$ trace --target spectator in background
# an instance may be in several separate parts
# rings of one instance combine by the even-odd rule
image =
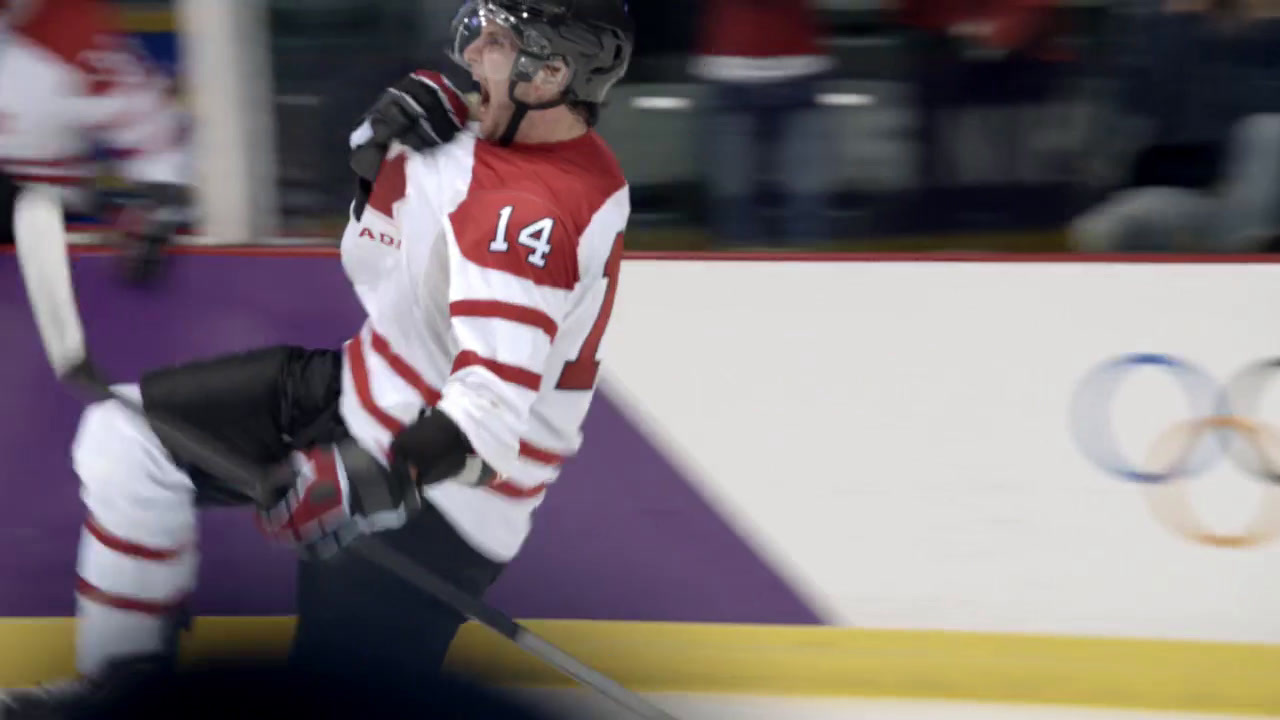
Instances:
[[[1115,28],[1123,47],[1108,70],[1115,77],[1110,121],[1100,126],[1096,145],[1085,150],[1105,163],[1132,157],[1124,187],[1073,222],[1069,232],[1073,248],[1084,251],[1156,251],[1245,252],[1275,249],[1280,230],[1280,52],[1280,0],[1213,1],[1209,0],[1167,0],[1139,7]],[[1123,139],[1128,148],[1108,147],[1117,138]]]
[[[944,135],[948,113],[972,105],[1009,106],[1047,102],[1060,74],[1055,70],[1072,56],[1061,44],[1062,27],[1057,10],[1062,0],[899,0],[899,18],[907,27],[907,47],[919,115],[917,169],[920,196],[916,211],[924,210],[947,225],[941,189],[957,182],[958,174],[948,163]],[[991,128],[1006,147],[1010,158],[1016,157],[1021,144],[1026,143],[1026,127]]]
[[[766,244],[777,232],[791,245],[829,240],[828,211],[830,136],[827,117],[816,104],[817,82],[833,64],[821,48],[817,17],[808,0],[703,0],[698,47],[690,72],[707,83],[708,106],[703,114],[705,135],[703,162],[707,176],[712,229],[721,242],[739,246]],[[772,232],[761,212],[761,184],[766,174],[779,182],[784,199],[781,227]]]

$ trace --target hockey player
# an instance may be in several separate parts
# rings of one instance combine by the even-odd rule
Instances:
[[[358,148],[384,144],[388,150],[365,197],[358,198],[342,241],[342,262],[369,319],[340,351],[274,347],[153,372],[121,390],[139,397],[148,411],[179,419],[212,435],[251,461],[290,468],[277,505],[259,513],[264,532],[300,548],[298,622],[291,658],[307,670],[408,687],[437,672],[463,617],[342,546],[370,532],[466,591],[481,595],[517,553],[530,530],[532,514],[581,440],[581,427],[597,382],[598,354],[613,306],[625,227],[630,213],[629,188],[611,151],[592,129],[601,103],[628,67],[633,39],[623,0],[471,0],[453,22],[453,55],[474,77],[480,93],[472,122],[462,98],[439,74],[420,71],[388,91],[353,139]],[[170,450],[145,421],[110,401],[86,409],[71,450],[87,510],[77,565],[77,681],[12,693],[0,718],[65,717],[66,709],[84,709],[117,684],[170,665],[184,606],[196,578],[196,508],[207,503],[249,503],[247,498]],[[421,153],[389,139],[402,136]]]
[[[122,33],[108,4],[99,0],[0,0],[0,139],[0,170],[18,183],[52,186],[61,190],[70,209],[79,213],[103,215],[133,258],[132,270],[144,275],[154,270],[162,249],[186,218],[189,170],[182,115],[169,90],[169,83]],[[126,183],[124,190],[110,195],[99,191],[97,153],[109,155],[111,171]],[[12,242],[6,222],[3,241]]]

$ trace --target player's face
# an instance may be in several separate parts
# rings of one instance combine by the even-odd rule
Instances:
[[[507,28],[492,24],[485,26],[479,37],[466,48],[463,56],[474,79],[480,87],[480,100],[477,113],[473,118],[480,123],[480,135],[487,139],[496,139],[502,134],[514,112],[514,106],[509,95],[512,69],[519,51],[519,47],[515,34]]]

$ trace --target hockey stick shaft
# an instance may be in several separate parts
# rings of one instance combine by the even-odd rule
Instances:
[[[265,508],[274,484],[269,469],[247,461],[207,435],[167,417],[147,411],[141,403],[112,389],[109,381],[95,371],[89,354],[71,280],[69,255],[61,205],[56,196],[24,191],[16,202],[14,212],[15,243],[26,290],[48,359],[59,380],[90,394],[95,399],[111,399],[144,418],[160,438],[187,461],[216,476]],[[350,549],[449,605],[460,614],[486,626],[544,662],[646,720],[675,720],[671,715],[539,637],[497,609],[460,590],[424,566],[391,549],[374,534],[357,540]]]
[[[501,612],[450,585],[424,567],[384,543],[374,542],[376,535],[358,541],[348,548],[383,566],[424,591],[440,599],[458,611],[510,640],[523,650],[585,686],[595,690],[607,698],[645,720],[676,720],[671,715],[598,671],[593,669]]]

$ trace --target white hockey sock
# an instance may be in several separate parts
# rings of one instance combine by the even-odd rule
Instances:
[[[174,462],[145,420],[112,400],[92,404],[82,416],[72,448],[72,462],[82,482],[81,495],[89,514],[81,534],[77,570],[77,668],[83,675],[96,676],[113,659],[139,654],[165,651],[174,619],[195,583],[197,564],[194,487],[189,477]],[[137,387],[119,386],[118,390],[141,400]]]
[[[89,516],[81,533],[77,583],[77,669],[84,676],[96,676],[111,660],[135,655],[167,652],[175,620],[194,584],[197,555],[192,543],[177,547],[161,548],[134,543],[102,526],[94,517]]]

